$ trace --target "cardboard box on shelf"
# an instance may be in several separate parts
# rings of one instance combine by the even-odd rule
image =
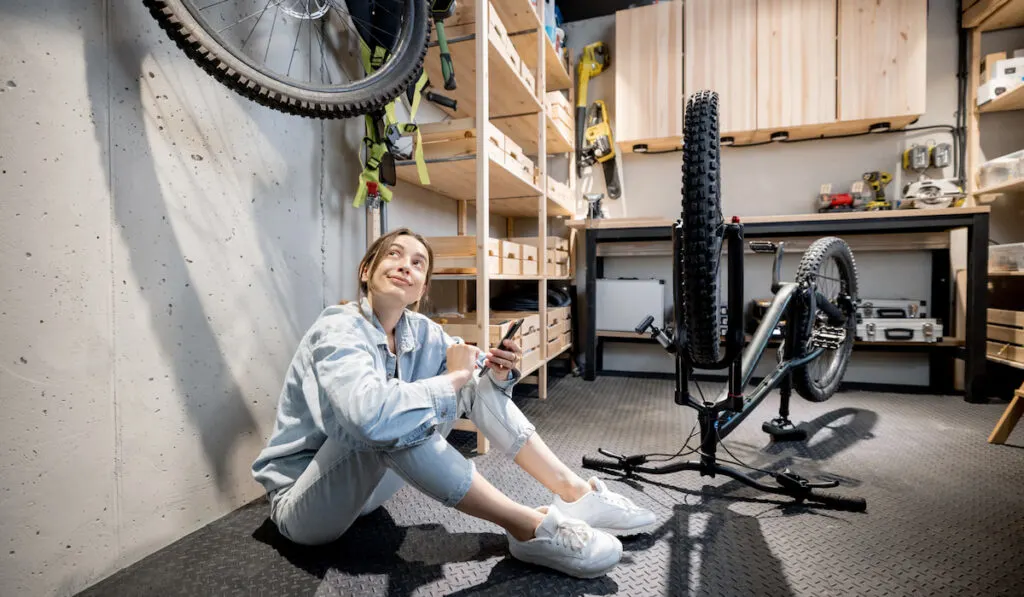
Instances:
[[[998,52],[985,55],[981,62],[980,67],[981,81],[984,82],[994,77],[996,72],[996,63],[1007,58],[1006,52]]]
[[[992,77],[1006,77],[1012,79],[1021,80],[1024,76],[1024,56],[1017,58],[1013,58],[1000,60],[995,63],[995,71]]]
[[[996,77],[987,81],[979,87],[976,102],[979,107],[993,100],[1007,92],[1011,91],[1023,84],[1024,84],[1024,77],[1013,79],[1006,77]]]

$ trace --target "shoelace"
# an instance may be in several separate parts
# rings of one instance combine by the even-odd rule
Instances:
[[[564,521],[559,526],[554,538],[556,543],[570,548],[575,552],[580,552],[590,537],[590,532],[587,524],[582,522]]]

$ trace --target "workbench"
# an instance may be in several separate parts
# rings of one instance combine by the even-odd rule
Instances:
[[[934,343],[858,343],[854,349],[927,351],[930,355],[930,391],[952,391],[952,360],[958,358],[965,361],[964,387],[965,399],[970,402],[984,401],[986,397],[986,292],[990,209],[985,206],[941,209],[832,213],[781,216],[740,217],[745,239],[785,241],[788,251],[801,251],[818,237],[833,235],[843,237],[850,245],[855,257],[862,251],[925,250],[932,255],[931,316],[943,320],[945,330],[951,330],[952,276],[950,269],[950,231],[964,229],[967,237],[965,334],[963,339],[946,338]],[[566,224],[583,234],[586,265],[585,296],[585,317],[579,332],[585,348],[584,380],[594,380],[600,368],[603,341],[645,341],[645,337],[627,332],[597,332],[596,327],[596,281],[603,276],[604,259],[610,256],[671,254],[671,220],[655,218],[612,218],[593,220],[572,220]]]

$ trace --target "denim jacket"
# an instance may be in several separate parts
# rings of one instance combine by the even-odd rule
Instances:
[[[424,315],[405,310],[395,329],[397,354],[392,354],[383,328],[364,297],[359,303],[330,306],[324,310],[303,337],[290,364],[279,401],[274,429],[268,443],[251,466],[254,478],[270,492],[293,484],[328,437],[333,437],[360,451],[371,450],[386,451],[408,448],[426,440],[440,426],[457,418],[459,398],[447,376],[446,349],[462,339],[447,335],[441,326]],[[521,372],[515,369],[506,381],[497,381],[490,371],[483,379],[475,373],[459,392],[501,391],[510,397]],[[392,376],[397,363],[397,377]]]

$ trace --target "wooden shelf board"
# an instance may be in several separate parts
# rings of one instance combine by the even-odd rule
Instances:
[[[1003,193],[1024,193],[1024,178],[1020,178],[997,185],[995,185],[977,190],[974,194],[979,195]]]
[[[623,140],[617,141],[617,146],[622,153],[645,153],[643,152],[635,151],[634,147],[638,145],[647,145],[647,152],[657,152],[677,150],[682,149],[682,136],[676,136],[650,139],[630,140]]]
[[[596,330],[596,337],[615,338],[640,339],[647,339],[650,337],[645,334],[638,334],[634,332],[609,330]]]
[[[1020,85],[1010,91],[1006,92],[992,100],[985,103],[977,108],[978,112],[985,113],[1019,110],[1024,110],[1024,85]]]
[[[541,25],[540,18],[530,0],[491,0],[491,4],[494,8],[507,32],[538,29]],[[471,35],[475,32],[476,12],[475,1],[458,2],[455,13],[445,21],[446,36],[450,39],[467,35]],[[431,41],[436,41],[436,27],[431,27]]]
[[[490,122],[518,143],[527,154],[536,155],[539,148],[537,120],[537,114],[527,114],[523,115],[498,118],[492,118]],[[548,113],[546,119],[546,153],[551,154],[567,153],[573,151],[572,130],[567,137],[564,131],[556,125]]]
[[[573,79],[564,63],[560,61],[554,46],[550,39],[546,39],[546,54],[545,58],[546,70],[546,91],[562,90],[571,88],[573,84]],[[535,72],[538,64],[537,47],[537,41],[536,37],[538,29],[526,32],[513,31],[510,27],[509,32],[510,38],[517,52],[528,67]]]
[[[538,281],[542,279],[553,280],[568,280],[572,279],[571,277],[549,276],[544,277],[540,276],[528,275],[496,274],[491,274],[488,279],[495,280]],[[432,280],[443,280],[474,281],[478,280],[478,276],[472,273],[468,274],[457,274],[437,273],[432,276]]]
[[[1012,276],[1024,276],[1024,271],[989,271],[988,274],[989,277]]]
[[[397,177],[403,181],[454,199],[470,201],[476,199],[477,169],[477,157],[473,155],[433,160],[426,160],[430,181],[429,185],[421,185],[414,161],[409,160],[396,163]],[[492,198],[491,212],[504,216],[495,200],[514,197],[518,202],[529,195],[535,206],[537,199],[541,193],[540,189],[494,159],[490,159],[489,193]],[[536,206],[532,213],[536,215]]]
[[[1024,0],[982,0],[975,3],[963,11],[962,27],[970,29],[976,28],[981,32],[1020,27],[1024,26]]]
[[[787,132],[789,140],[803,140],[864,133],[868,133],[871,126],[880,123],[889,123],[890,129],[896,130],[905,128],[918,119],[920,115],[907,115],[877,118],[785,127],[775,127],[770,129],[751,131],[727,132],[721,133],[721,137],[734,137],[734,145],[739,146],[748,144],[770,142],[772,135],[778,132]]]
[[[538,203],[539,189],[536,195],[531,196],[509,198],[505,197],[496,198],[492,195],[489,206],[492,213],[504,216],[527,217],[536,217],[538,213]],[[571,205],[565,205],[549,196],[547,200],[547,217],[571,217],[575,215]],[[475,204],[469,207],[475,208]]]
[[[1021,363],[1007,359],[991,355],[987,355],[988,360],[1003,364],[1012,367],[1019,369],[1024,369],[1024,363]]]
[[[512,63],[491,40],[488,48],[490,117],[531,114],[541,111],[541,105],[537,97],[523,80]],[[424,67],[430,79],[438,88],[437,92],[457,101],[457,111],[438,106],[444,112],[456,117],[476,116],[476,63],[475,40],[471,37],[448,45],[456,69],[457,89],[451,91],[443,89],[443,77],[440,64],[440,50],[438,46],[429,46]]]

